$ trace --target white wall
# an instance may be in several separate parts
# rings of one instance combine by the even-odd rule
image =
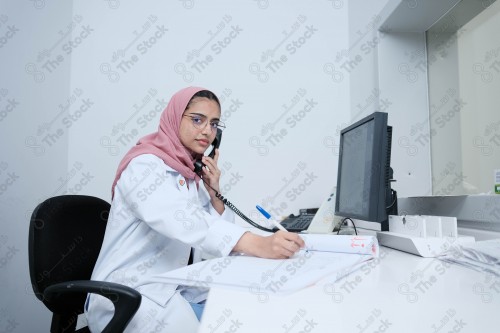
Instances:
[[[431,171],[430,166],[431,161],[430,154],[431,139],[429,121],[429,109],[427,97],[427,69],[419,65],[421,60],[425,62],[425,38],[423,33],[390,32],[388,33],[381,33],[382,37],[378,51],[379,89],[384,92],[384,98],[390,106],[389,115],[390,122],[393,126],[392,149],[392,166],[394,170],[394,178],[398,181],[392,185],[398,192],[399,197],[432,195]]]
[[[398,82],[379,86],[377,30],[372,28],[385,1],[275,1],[217,2],[179,1],[166,2],[150,1],[133,4],[117,1],[93,1],[69,3],[65,1],[34,1],[16,2],[0,0],[0,110],[6,108],[12,98],[19,104],[0,121],[2,152],[0,162],[0,202],[2,229],[0,233],[0,280],[4,291],[0,303],[0,331],[12,323],[16,324],[12,332],[27,332],[50,326],[48,311],[32,296],[27,263],[27,230],[31,211],[44,198],[65,193],[89,194],[110,200],[110,188],[118,162],[138,138],[156,129],[160,111],[174,92],[187,85],[202,85],[215,91],[223,101],[223,117],[227,124],[221,148],[222,188],[225,195],[254,220],[264,222],[254,209],[256,204],[264,205],[276,215],[294,213],[302,207],[317,207],[336,181],[339,131],[349,123],[375,110],[388,111],[390,124],[400,120],[406,130],[413,119],[405,120],[405,108],[396,105],[389,93],[397,94]],[[407,167],[423,175],[424,181],[416,177],[402,177],[395,186],[401,194],[424,195],[428,165],[417,166],[415,159],[407,158],[405,146],[393,150],[393,166]],[[302,112],[308,102],[315,106],[308,112]],[[11,25],[20,30],[9,35]],[[302,118],[293,123],[293,114]],[[146,51],[144,41],[151,43]]]
[[[43,142],[48,132],[57,128],[62,118],[57,118],[59,107],[68,98],[70,89],[70,58],[66,56],[60,62],[56,71],[49,72],[43,68],[48,52],[52,59],[61,54],[60,49],[65,42],[62,38],[66,28],[72,21],[72,3],[65,1],[46,2],[41,8],[36,8],[44,1],[24,1],[20,2],[0,1],[0,108],[1,112],[0,131],[1,152],[0,159],[0,280],[2,287],[2,295],[0,299],[0,331],[11,332],[29,332],[39,331],[41,327],[49,327],[49,315],[32,293],[29,276],[27,247],[29,218],[36,204],[45,198],[60,193],[59,187],[63,186],[62,178],[66,175],[68,162],[68,132],[64,131],[52,146]]]
[[[371,113],[375,110],[387,112],[389,125],[393,126],[391,164],[396,182],[391,185],[398,193],[398,197],[431,195],[430,148],[429,121],[427,91],[427,69],[419,63],[425,60],[425,39],[423,33],[400,32],[396,27],[385,23],[384,8],[391,1],[370,3],[370,11],[366,2],[353,1],[349,3],[350,61],[344,68],[350,68],[350,84],[351,118],[355,121]],[[411,6],[413,2],[400,2],[404,6]],[[385,32],[377,31],[383,25]]]

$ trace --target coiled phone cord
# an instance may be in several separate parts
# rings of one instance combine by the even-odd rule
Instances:
[[[212,187],[202,178],[201,178],[203,181],[205,185],[206,185],[215,192],[216,197],[220,200],[236,214],[246,222],[253,226],[254,227],[264,231],[271,232],[273,233],[277,231],[267,228],[263,227],[253,221],[245,215],[226,198],[216,190]]]

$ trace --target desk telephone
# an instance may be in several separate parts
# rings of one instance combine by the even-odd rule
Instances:
[[[298,215],[291,214],[283,220],[282,224],[288,231],[293,232],[300,232],[306,230],[309,226],[318,210],[318,208],[310,208],[308,209],[300,209]]]

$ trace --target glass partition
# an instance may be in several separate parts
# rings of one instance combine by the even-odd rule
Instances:
[[[494,193],[495,171],[500,169],[500,1],[490,1],[464,0],[459,3],[426,32],[429,90],[431,150],[433,195],[454,195]]]

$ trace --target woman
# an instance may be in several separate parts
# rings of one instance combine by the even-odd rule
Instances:
[[[193,332],[197,330],[207,290],[159,283],[162,274],[187,265],[191,260],[198,261],[202,251],[212,256],[224,256],[233,251],[265,258],[288,258],[305,245],[303,241],[297,234],[279,231],[267,237],[254,234],[234,223],[234,215],[215,195],[215,190],[219,191],[220,170],[217,165],[219,154],[217,149],[214,158],[202,156],[214,139],[217,128],[222,128],[220,104],[216,96],[210,91],[196,87],[189,87],[176,92],[161,115],[158,131],[142,138],[126,155],[120,163],[112,188],[113,198],[107,227],[101,251],[91,279],[115,282],[130,286],[142,294],[141,306],[127,328],[127,332],[139,332],[161,331],[163,325],[168,332]],[[100,332],[109,321],[113,313],[112,303],[103,297],[90,294],[86,306],[86,314],[91,331]],[[207,191],[194,170],[194,161],[200,158],[206,166],[202,171],[203,180],[210,185]]]

